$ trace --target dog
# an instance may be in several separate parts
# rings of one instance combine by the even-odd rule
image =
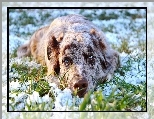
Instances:
[[[18,48],[17,52],[17,56],[20,57],[28,56],[32,56],[40,63],[47,66],[48,71],[47,75],[50,75],[54,77],[58,75],[63,76],[67,83],[69,88],[73,91],[77,90],[77,95],[82,98],[89,90],[94,89],[98,83],[103,83],[107,80],[112,78],[113,75],[119,64],[119,56],[118,52],[112,49],[107,42],[107,39],[102,31],[86,18],[81,15],[75,14],[71,15],[64,16],[56,18],[49,26],[42,27],[34,33],[28,43]]]

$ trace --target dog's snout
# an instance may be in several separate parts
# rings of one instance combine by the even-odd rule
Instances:
[[[88,81],[85,79],[80,79],[82,80],[78,80],[74,85],[74,89],[77,90],[77,94],[79,97],[83,97],[85,95],[88,85]]]
[[[88,84],[88,82],[87,81],[83,79],[84,80],[80,80],[74,84],[74,88],[77,89],[83,89],[87,88]]]

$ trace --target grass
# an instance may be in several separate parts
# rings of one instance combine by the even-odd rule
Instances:
[[[69,109],[83,111],[130,111],[137,110],[136,107],[140,107],[141,112],[146,110],[146,82],[144,81],[138,85],[134,85],[125,81],[128,79],[127,73],[131,77],[137,79],[138,75],[141,76],[146,77],[143,70],[136,69],[141,65],[145,68],[146,63],[144,59],[143,65],[142,63],[142,62],[145,57],[146,43],[144,40],[138,40],[137,44],[133,46],[130,45],[131,34],[128,33],[129,37],[121,37],[120,45],[113,44],[112,47],[120,52],[120,53],[124,52],[129,56],[125,59],[125,63],[116,71],[115,75],[111,81],[106,82],[103,84],[99,84],[99,88],[95,91],[89,91],[87,95],[84,98],[81,104],[77,104],[76,102],[78,99],[74,94],[74,99],[72,107],[69,107]],[[27,96],[21,101],[17,101],[14,96],[9,98],[10,102],[9,106],[12,106],[12,110],[16,110],[17,106],[24,102],[25,107],[20,110],[27,111],[47,111],[53,109],[56,96],[49,83],[45,80],[46,72],[46,67],[38,65],[37,63],[34,63],[34,66],[29,65],[29,63],[35,61],[31,58],[28,58],[28,60],[24,58],[21,61],[21,63],[16,62],[16,53],[17,49],[13,49],[15,50],[10,54],[10,65],[9,70],[11,75],[13,73],[9,78],[9,82],[17,82],[21,85],[21,89],[19,88],[13,90],[9,90],[9,95],[14,95],[19,96],[22,91]],[[9,25],[15,25],[15,29],[12,29],[10,33],[13,34],[20,34],[20,37],[25,36],[25,37],[31,34],[34,30],[30,30],[27,32],[20,32],[20,27],[26,27],[28,23],[34,26],[41,26],[45,20],[53,19],[48,11],[43,13],[43,12],[38,11],[40,18],[38,19],[28,14],[27,10],[15,10],[11,9],[9,13],[18,13],[19,17],[18,15],[15,20],[10,14]],[[108,14],[104,11],[98,16],[95,9],[91,14],[86,14],[86,10],[82,10],[79,12],[91,20],[97,18],[100,20],[105,20],[118,19],[119,15],[113,12]],[[42,102],[38,103],[30,102],[29,103],[25,102],[31,95],[37,91],[39,97],[43,98],[45,96],[49,96],[49,103]],[[146,18],[138,13],[132,15],[129,11],[125,10],[121,12],[123,18],[130,18],[132,21],[138,18]],[[130,29],[132,29],[132,32],[137,33],[137,37],[139,37],[142,30],[146,30],[144,24],[138,28],[134,27],[134,22],[130,22]],[[67,84],[63,77],[56,77],[60,82],[59,89],[64,90],[67,86]],[[114,28],[116,27],[112,24],[109,24],[106,28],[104,25],[103,31],[106,31],[114,33]],[[134,56],[130,56],[136,47],[144,53]],[[105,87],[110,87],[111,92],[107,95],[101,92],[105,92]],[[135,74],[130,74],[133,69],[139,71]],[[26,89],[22,90],[22,86],[26,86]],[[132,67],[136,63],[138,67]],[[123,27],[128,27],[125,23]],[[28,81],[28,86],[27,84]]]
[[[48,82],[45,79],[44,80],[47,69],[46,67],[38,65],[39,67],[37,68],[29,66],[28,65],[23,63],[25,61],[23,60],[24,61],[20,64],[13,62],[10,68],[10,72],[12,72],[14,74],[18,74],[19,77],[14,76],[14,75],[9,77],[10,83],[13,82],[19,82],[20,86],[26,86],[24,90],[23,90],[19,88],[12,90],[10,90],[10,94],[16,94],[18,96],[21,92],[25,94],[26,95],[30,95],[34,93],[34,92],[38,92],[39,96],[42,97],[46,95],[49,95],[47,96],[52,97],[52,99],[48,105],[50,107],[46,107],[46,103],[45,102],[39,103],[41,104],[35,103],[30,102],[29,104],[26,103],[25,109],[29,111],[35,111],[33,110],[41,111],[50,109],[52,104],[55,99],[54,95],[52,91],[50,91],[51,87],[50,87]],[[9,100],[13,103],[9,104],[13,107],[12,109],[14,110],[14,107],[19,106],[17,105],[21,104],[20,100],[18,101],[16,101],[14,97],[9,98]],[[28,62],[29,61],[32,59],[28,58]],[[28,85],[25,84],[29,83],[28,84]],[[26,99],[28,98],[27,96]],[[24,101],[26,100],[21,100]]]

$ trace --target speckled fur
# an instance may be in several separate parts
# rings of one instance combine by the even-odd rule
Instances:
[[[68,86],[72,91],[74,83],[83,78],[88,81],[88,86],[87,91],[94,88],[98,82],[103,82],[107,79],[112,76],[114,72],[118,65],[118,53],[110,47],[107,43],[106,38],[102,31],[96,27],[93,23],[89,21],[84,17],[80,15],[69,15],[67,16],[60,17],[51,22],[50,26],[44,27],[35,32],[28,44],[24,45],[19,48],[17,53],[19,57],[31,55],[38,61],[42,64],[47,65],[48,69],[48,75],[54,76],[55,74],[62,75],[66,73],[65,77],[68,83]]]

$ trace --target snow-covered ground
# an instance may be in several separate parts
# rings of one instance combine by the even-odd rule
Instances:
[[[152,71],[154,70],[154,36],[152,35],[152,31],[154,31],[154,23],[152,19],[154,19],[154,3],[119,3],[121,4],[115,3],[80,3],[63,3],[63,5],[70,6],[125,6],[147,6],[148,8],[148,30],[147,35],[148,39],[147,58],[148,58],[147,63],[148,96],[153,94],[152,93],[154,85],[154,75]],[[127,19],[120,18],[117,20],[112,20],[108,21],[102,20],[102,22],[101,22],[96,19],[93,20],[94,23],[99,26],[103,26],[103,30],[110,25],[112,26],[112,31],[110,32],[106,31],[105,33],[110,42],[117,45],[121,42],[119,39],[125,39],[128,35],[131,42],[130,46],[134,46],[138,39],[139,40],[144,40],[146,39],[146,35],[144,31],[140,31],[138,35],[140,36],[134,36],[136,35],[132,33],[130,29],[126,29],[131,27],[131,25],[136,25],[136,29],[137,29],[143,24],[146,22],[145,19],[137,19],[133,24],[129,18]],[[13,3],[3,3],[2,11],[2,88],[2,105],[3,103],[2,109],[4,113],[6,110],[6,102],[7,104],[6,95],[7,88],[6,84],[7,78],[6,74],[7,70],[7,62],[6,64],[7,58],[6,50],[7,41],[6,43],[7,38],[6,11],[6,6],[41,6],[46,7],[44,6],[49,6],[49,5],[49,3],[40,3],[42,4],[36,3],[17,3],[11,2]],[[19,41],[23,43],[23,42],[27,42],[27,38],[23,37],[22,39],[19,35],[15,35],[15,32],[32,32],[36,30],[39,26],[35,27],[31,25],[26,26],[25,28],[13,29],[14,27],[12,24],[10,27],[11,31],[9,37],[10,41],[9,43],[10,49],[8,50],[12,51],[12,48],[16,47]],[[68,103],[68,106],[69,105],[73,104],[69,89],[65,89],[64,91],[59,90],[56,86],[55,84],[50,84],[55,90],[56,91],[58,95],[55,102],[56,106],[55,110],[56,110],[60,111],[65,109],[66,108],[62,106]],[[34,115],[28,116],[32,118],[40,117],[38,118],[46,118],[46,117],[55,119],[60,117],[63,118],[77,118],[82,115],[80,114],[71,114],[73,115],[66,113],[38,113],[36,112],[32,114]],[[25,98],[27,103],[31,103],[28,101],[44,102],[42,101],[48,102],[49,97],[47,95],[42,98],[39,97],[37,92],[32,93],[34,94],[28,96],[28,98],[26,98],[27,94],[22,93],[18,96],[12,95],[18,101],[22,100],[21,101]],[[129,74],[126,78],[128,82],[136,85],[142,81],[146,80],[144,76],[142,77],[140,76],[136,76],[132,78],[129,78]],[[3,118],[10,118],[10,119],[19,117],[22,118],[29,117],[25,114],[23,113],[10,113],[7,115],[8,114],[3,114]],[[71,13],[70,14],[74,13],[78,13],[80,12],[76,10],[72,10],[71,12],[66,10],[61,13],[57,10],[58,11],[54,10],[52,14],[53,14],[52,18],[56,18],[59,14]],[[12,80],[10,87],[11,90],[16,89],[21,86],[18,82],[13,82]],[[142,114],[142,119],[147,119],[151,117],[151,112]],[[148,106],[152,106],[152,110],[154,107],[154,102],[150,99],[154,99],[153,95],[152,97],[148,100]],[[35,13],[31,12],[28,14],[35,16],[38,21],[40,20],[37,10],[36,9]],[[21,103],[21,105],[18,105],[17,110],[19,110],[23,108],[25,103]],[[59,3],[53,3],[50,6],[63,6]],[[11,14],[12,18],[17,18],[19,14]],[[123,53],[120,54],[122,58],[123,59],[128,55],[124,53]],[[136,69],[135,68],[130,74],[131,75],[136,74]],[[44,24],[40,23],[41,26],[45,25],[50,22],[46,20]],[[134,50],[133,56],[139,52],[138,50]],[[140,69],[143,73],[143,75],[145,75],[144,69],[141,69],[144,67],[140,67]],[[143,15],[145,14],[145,11],[141,11],[140,14]],[[113,11],[108,10],[108,14],[112,13]],[[22,85],[22,89],[24,90],[26,86]],[[139,118],[138,115],[132,114],[135,117]],[[77,99],[80,103],[83,99]],[[20,59],[16,59],[16,63],[18,60],[20,64]],[[31,65],[36,65],[34,61]],[[138,67],[135,63],[133,67]],[[133,10],[132,10],[131,12],[137,12]],[[93,116],[93,113],[89,114]],[[99,11],[96,13],[99,14]],[[12,74],[15,75],[19,75],[17,74]],[[143,59],[144,63],[145,59]],[[118,11],[117,14],[119,13]]]

